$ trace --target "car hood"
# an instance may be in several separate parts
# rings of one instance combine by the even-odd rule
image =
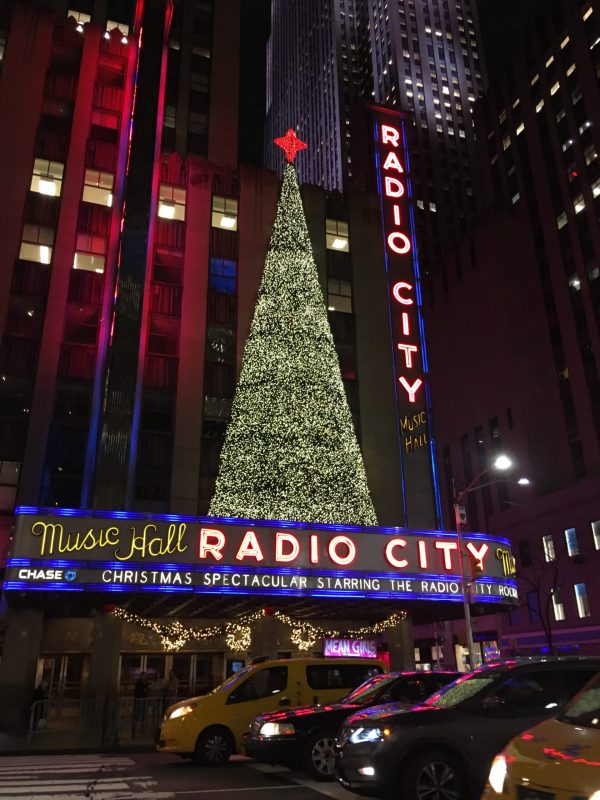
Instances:
[[[373,706],[363,709],[353,714],[347,718],[344,724],[346,726],[352,726],[356,724],[392,724],[397,721],[406,720],[409,713],[412,716],[417,714],[430,714],[439,713],[440,709],[419,705],[411,705],[406,703],[397,702]]]
[[[262,722],[278,722],[291,721],[311,715],[316,715],[334,712],[343,712],[349,714],[361,707],[348,703],[332,703],[334,704],[300,706],[283,711],[275,711],[262,714],[256,718]]]
[[[532,785],[540,788],[572,792],[578,796],[587,797],[597,790],[600,771],[600,731],[550,719],[526,731],[513,739],[504,751],[508,764],[509,775],[512,782],[517,783],[523,778],[528,778]]]

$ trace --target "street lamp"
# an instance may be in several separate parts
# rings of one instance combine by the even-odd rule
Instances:
[[[463,544],[461,526],[463,522],[462,510],[460,504],[465,495],[482,487],[479,483],[482,477],[494,470],[504,471],[512,468],[512,460],[505,455],[498,455],[493,464],[483,470],[463,489],[459,492],[453,479],[452,483],[457,540],[461,579],[463,590],[463,603],[469,661],[469,665],[472,670],[475,666],[475,657],[469,598],[464,560]]]

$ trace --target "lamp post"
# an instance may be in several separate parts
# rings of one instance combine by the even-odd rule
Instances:
[[[463,550],[462,529],[463,520],[460,503],[464,496],[473,491],[482,487],[478,484],[481,478],[493,470],[503,471],[511,468],[512,464],[511,459],[504,455],[499,455],[492,465],[482,471],[463,489],[459,493],[453,478],[453,491],[455,519],[460,569],[460,574],[463,590],[463,603],[469,663],[471,669],[475,668],[475,656],[469,597],[464,559],[466,555]]]

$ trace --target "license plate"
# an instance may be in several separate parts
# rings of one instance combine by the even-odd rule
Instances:
[[[527,787],[519,786],[517,789],[517,796],[518,800],[555,800],[555,794],[541,791]]]

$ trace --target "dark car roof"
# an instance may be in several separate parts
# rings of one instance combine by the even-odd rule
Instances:
[[[550,669],[553,667],[567,664],[598,667],[600,671],[600,657],[594,656],[531,656],[491,662],[466,673],[460,674],[460,680],[467,681],[471,677],[491,672],[507,672],[533,666],[537,668],[546,667]],[[378,721],[385,719],[391,720],[395,716],[403,716],[411,711],[437,713],[454,710],[428,706],[426,702],[420,705],[418,704],[409,709],[404,703],[389,703],[381,705],[375,705],[351,715],[346,720],[345,725],[352,725],[354,721],[361,722],[369,720]]]

